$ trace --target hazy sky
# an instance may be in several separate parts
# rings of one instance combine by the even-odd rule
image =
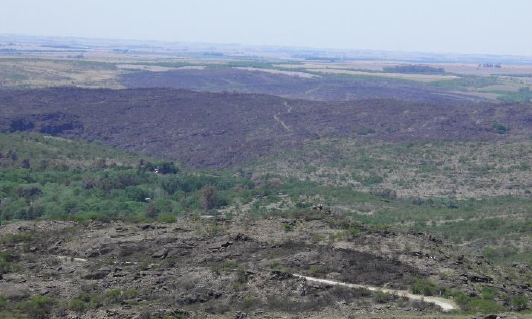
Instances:
[[[262,0],[0,0],[0,33],[159,40],[176,41],[282,45],[327,48],[438,52],[511,54],[532,56],[532,0]]]

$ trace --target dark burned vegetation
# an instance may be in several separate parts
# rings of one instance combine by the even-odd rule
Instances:
[[[235,69],[226,67],[222,68],[199,70],[179,70],[164,72],[139,72],[123,75],[120,82],[127,88],[167,88],[186,89],[200,91],[219,92],[223,91],[274,95],[287,98],[324,101],[336,101],[374,99],[395,99],[409,101],[423,101],[428,102],[470,100],[470,98],[454,94],[442,95],[443,91],[437,87],[421,85],[413,82],[390,79],[373,79],[369,77],[359,77],[347,75],[328,75],[316,72],[317,77],[311,78],[304,78],[293,76]]]
[[[531,114],[527,104],[496,104],[443,102],[408,102],[393,100],[369,100],[345,102],[314,102],[299,100],[288,100],[272,96],[229,93],[200,93],[182,90],[160,89],[141,89],[117,91],[109,90],[87,90],[70,88],[23,91],[0,91],[0,109],[4,115],[0,120],[0,130],[4,132],[26,131],[37,132],[79,140],[96,141],[133,151],[144,152],[179,161],[193,167],[227,167],[256,159],[278,149],[287,149],[308,140],[332,137],[368,138],[388,141],[469,140],[528,139],[532,131],[528,124]],[[499,123],[495,129],[492,123]]]

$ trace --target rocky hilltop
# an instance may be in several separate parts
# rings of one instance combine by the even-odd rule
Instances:
[[[334,318],[383,317],[409,318],[413,314],[425,319],[424,314],[434,319],[440,309],[434,304],[404,298],[394,294],[327,285],[299,278],[296,274],[356,284],[411,291],[426,296],[456,296],[448,301],[458,307],[475,307],[472,301],[490,286],[509,295],[525,294],[530,296],[532,289],[511,278],[480,256],[463,256],[457,249],[427,234],[380,230],[352,222],[325,211],[311,211],[303,218],[257,220],[242,216],[228,218],[181,218],[175,223],[128,224],[121,222],[80,224],[72,222],[51,221],[11,223],[0,227],[1,248],[11,264],[16,263],[17,267],[5,268],[0,283],[0,297],[15,302],[37,295],[41,297],[41,306],[34,309],[20,301],[22,311],[39,312],[47,318],[260,318],[290,318],[296,315],[311,318]],[[532,276],[532,270],[525,266],[515,265],[522,276]]]

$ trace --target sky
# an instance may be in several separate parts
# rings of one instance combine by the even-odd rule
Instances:
[[[532,55],[532,0],[266,0],[0,0],[0,33],[28,35],[62,36],[119,39],[154,40],[188,42],[233,43],[256,45],[272,45],[325,48],[444,53]]]

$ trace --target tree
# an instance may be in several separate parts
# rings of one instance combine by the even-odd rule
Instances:
[[[158,171],[159,173],[164,175],[169,174],[176,174],[180,171],[179,170],[173,163],[167,162],[162,162],[157,165]]]
[[[30,161],[30,160],[26,158],[24,159],[23,159],[21,163],[21,167],[24,169],[29,169],[31,168]]]
[[[208,210],[212,209],[216,206],[217,200],[217,192],[216,188],[210,185],[206,185],[201,189],[200,196],[200,205],[202,209]]]
[[[492,128],[496,133],[501,134],[505,134],[507,131],[508,130],[506,126],[496,121],[495,121],[492,126]]]
[[[145,210],[145,216],[149,218],[155,218],[159,215],[160,211],[160,210],[155,204],[150,202],[147,206]]]

